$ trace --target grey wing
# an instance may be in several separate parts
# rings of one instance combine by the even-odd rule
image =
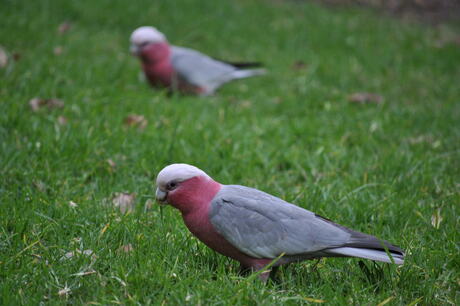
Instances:
[[[231,74],[238,69],[228,64],[214,59],[197,51],[191,49],[174,46],[172,48],[172,64],[174,69],[180,78],[193,85],[198,86],[210,91],[214,91],[218,87],[224,83],[229,81],[233,78]]]
[[[221,235],[242,252],[256,258],[275,258],[283,252],[287,255],[297,255],[313,253],[325,249],[342,246],[347,243],[350,238],[351,234],[345,230],[317,216],[313,213],[258,190],[242,186],[229,185],[223,186],[212,202],[209,216],[212,224]]]

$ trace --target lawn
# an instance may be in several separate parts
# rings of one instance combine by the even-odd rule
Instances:
[[[4,1],[0,5],[0,43],[9,55],[9,63],[0,73],[0,304],[186,304],[292,304],[307,303],[389,305],[460,304],[459,214],[460,210],[460,49],[454,40],[460,28],[456,23],[436,27],[380,16],[374,12],[351,8],[329,9],[304,1],[86,1]],[[322,259],[281,268],[275,281],[265,284],[238,274],[238,263],[210,251],[187,231],[177,210],[152,204],[156,174],[167,164],[181,161],[198,166],[221,183],[246,185],[263,190],[345,225],[388,240],[407,250],[406,263],[400,267],[356,259]],[[130,33],[140,25],[156,25],[174,44],[191,47],[223,59],[263,61],[270,72],[267,76],[229,83],[213,97],[206,98],[172,95],[150,88],[140,77],[139,62],[128,53]],[[135,194],[134,209],[124,215],[112,203],[120,192]],[[34,98],[61,100],[64,107],[31,109],[29,101]],[[350,102],[350,95],[362,92],[377,94],[381,100],[362,103]],[[131,114],[145,116],[140,124],[128,125],[125,118]],[[70,28],[60,26],[67,21]]]

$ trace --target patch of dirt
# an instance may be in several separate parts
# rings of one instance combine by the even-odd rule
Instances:
[[[449,21],[460,20],[460,0],[314,0],[314,1],[334,6],[337,5],[354,5],[370,7],[401,17],[406,17],[428,23],[437,24]]]

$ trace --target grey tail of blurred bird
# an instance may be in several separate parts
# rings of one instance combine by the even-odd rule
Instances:
[[[236,70],[232,72],[232,79],[236,79],[247,78],[249,77],[263,75],[267,73],[267,71],[268,70],[260,68],[262,69],[256,69],[240,70]]]
[[[239,69],[246,68],[256,68],[263,67],[263,64],[260,62],[237,62],[223,61],[223,62],[228,64],[236,68],[241,68]]]

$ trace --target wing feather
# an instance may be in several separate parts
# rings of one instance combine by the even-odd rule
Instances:
[[[345,244],[351,236],[349,232],[317,216],[313,213],[258,190],[242,186],[230,185],[223,187],[213,200],[211,205],[210,216],[211,222],[218,232],[237,248],[248,255],[258,258],[275,258],[284,252],[288,255],[308,254],[330,248],[339,247]]]

